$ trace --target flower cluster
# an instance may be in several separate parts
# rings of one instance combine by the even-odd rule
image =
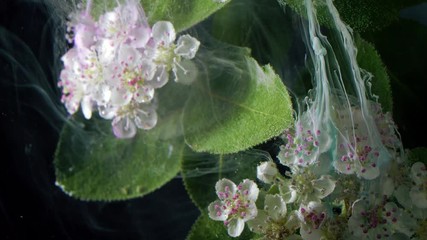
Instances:
[[[151,28],[138,1],[128,0],[111,11],[102,14],[96,22],[87,10],[77,14],[74,18],[71,28],[74,45],[62,58],[65,68],[61,71],[59,85],[63,91],[62,101],[70,114],[74,114],[80,107],[86,119],[91,118],[93,111],[98,111],[101,118],[112,119],[113,133],[119,138],[130,138],[134,136],[138,128],[147,130],[153,128],[157,122],[155,98],[155,89],[162,88],[168,81],[171,70],[175,81],[186,80],[177,78],[187,75],[189,70],[182,66],[182,61],[194,58],[200,44],[198,40],[188,35],[182,35],[176,41],[176,31],[170,22],[158,21]]]
[[[247,202],[246,198],[241,200],[240,195],[230,180],[223,179],[217,183],[217,191],[220,201],[213,202],[209,207],[210,217],[215,220],[223,220],[227,226],[230,220],[240,219],[239,231],[229,231],[230,236],[236,237],[241,233],[245,222],[251,231],[268,240],[279,239],[329,240],[350,239],[423,239],[427,237],[427,172],[426,164],[419,162],[409,165],[405,160],[405,155],[400,152],[401,144],[394,124],[388,114],[383,114],[380,106],[376,103],[370,103],[370,113],[375,126],[366,125],[367,116],[357,107],[336,112],[334,123],[335,131],[321,131],[310,121],[309,112],[304,113],[295,124],[295,129],[287,129],[283,135],[284,144],[280,149],[277,162],[272,160],[260,163],[256,173],[261,185],[259,192],[264,202],[256,205],[265,207],[257,210],[253,202],[256,198],[251,199],[250,205],[241,206],[240,202]],[[283,176],[279,171],[276,164],[283,164],[288,170]],[[322,136],[325,132],[329,137]],[[378,141],[373,140],[375,135]],[[251,181],[252,187],[256,185]],[[218,187],[225,185],[230,187]]]

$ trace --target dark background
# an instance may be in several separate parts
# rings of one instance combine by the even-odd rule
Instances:
[[[84,202],[69,197],[56,186],[52,161],[60,130],[66,114],[59,101],[60,93],[56,86],[56,81],[58,74],[58,50],[53,48],[53,33],[59,28],[50,17],[51,13],[38,1],[0,0],[0,75],[0,126],[1,130],[0,157],[0,239],[184,239],[199,213],[188,198],[181,181],[178,177],[159,190],[142,198],[126,201],[109,203],[103,202]],[[425,26],[409,20],[402,20],[381,31],[362,34],[365,38],[374,43],[390,71],[394,98],[394,113],[404,144],[408,148],[427,146],[427,97],[426,78],[427,60],[427,31]],[[427,6],[411,10],[407,10],[401,13],[406,18],[414,18],[426,24]],[[16,44],[19,40],[24,44]]]

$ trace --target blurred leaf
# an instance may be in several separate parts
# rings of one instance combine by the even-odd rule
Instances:
[[[201,74],[198,81],[193,84],[193,90],[184,111],[184,129],[186,142],[194,151],[216,153],[232,153],[247,149],[279,134],[293,122],[291,102],[286,89],[281,80],[274,72],[270,66],[260,67],[257,62],[248,56],[248,52],[241,48],[229,47],[200,57],[205,60],[204,64],[206,68],[205,72]]]
[[[56,170],[57,185],[61,187],[65,192],[74,197],[85,200],[119,200],[132,198],[145,195],[160,187],[173,178],[178,173],[184,145],[180,120],[182,107],[184,100],[177,95],[173,96],[170,92],[183,87],[175,83],[170,83],[161,91],[161,95],[165,95],[175,100],[175,104],[167,100],[160,103],[159,116],[159,121],[156,127],[149,131],[139,130],[136,136],[132,139],[116,139],[112,132],[110,120],[105,120],[95,116],[90,120],[84,120],[81,116],[76,118],[77,123],[70,120],[63,129],[57,149],[54,163]],[[168,99],[161,96],[160,99]]]
[[[243,240],[247,240],[252,238],[254,234],[248,230],[247,225],[244,230],[240,236],[236,238],[230,237],[227,232],[227,229],[222,222],[214,221],[209,218],[207,214],[202,214],[193,225],[189,235],[188,234],[187,240],[217,240],[219,239],[224,240],[239,239]]]
[[[392,90],[391,92],[390,80],[385,67],[378,53],[372,45],[366,41],[359,37],[355,37],[355,41],[357,49],[357,61],[360,67],[374,75],[370,83],[372,83],[371,92],[379,97],[379,101],[381,104],[384,111],[392,111],[393,107]]]
[[[219,3],[212,0],[141,0],[141,4],[151,25],[158,21],[168,21],[172,22],[177,32],[179,32],[189,28],[194,25],[202,21],[226,4],[227,3]],[[117,0],[93,0],[92,14],[97,18],[105,12],[114,9],[117,5]],[[119,2],[124,2],[124,0],[119,0]]]

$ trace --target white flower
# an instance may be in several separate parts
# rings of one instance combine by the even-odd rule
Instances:
[[[353,203],[352,210],[352,214],[348,222],[348,226],[350,233],[356,237],[363,237],[366,239],[387,239],[397,233],[402,233],[409,237],[413,235],[413,230],[416,223],[409,215],[392,202],[384,202],[372,206],[368,201],[362,200],[358,200]]]
[[[273,161],[266,161],[257,166],[257,178],[265,183],[269,184],[273,183],[275,178],[278,173],[278,171],[276,165]]]
[[[427,169],[424,163],[418,162],[417,162],[412,165],[411,170],[411,179],[413,180],[414,184],[410,191],[410,197],[415,206],[416,206],[423,209],[427,208]]]
[[[304,240],[320,240],[322,236],[322,232],[321,227],[326,217],[326,210],[321,203],[312,201],[308,203],[308,205],[301,204],[299,211],[297,213],[300,220],[300,234]]]
[[[149,130],[155,126],[157,122],[157,114],[153,106],[145,104],[139,103],[131,103],[114,110],[114,114],[115,116],[112,122],[113,131],[116,137],[121,138],[131,138],[135,136],[137,128],[145,130]]]
[[[292,178],[284,183],[279,189],[281,190],[281,194],[286,197],[285,200],[288,204],[295,201],[302,203],[307,203],[311,201],[319,201],[324,198],[331,194],[334,190],[336,185],[336,181],[329,175],[324,175],[318,176],[309,168],[301,168],[295,167],[293,170]]]
[[[215,188],[219,200],[212,202],[208,207],[210,219],[220,221],[224,221],[224,225],[228,227],[228,234],[233,237],[239,236],[243,231],[245,222],[256,217],[258,211],[254,202],[258,199],[259,190],[257,186],[253,181],[246,179],[237,186],[230,180],[225,178],[217,181]]]
[[[288,213],[285,201],[283,199],[280,195],[276,194],[275,195],[267,194],[265,197],[264,210],[258,210],[258,215],[252,220],[248,221],[248,225],[251,231],[259,234],[263,234],[267,236],[274,236],[281,239],[300,239],[302,238],[295,234],[296,231],[299,227],[299,222],[294,212]]]
[[[168,71],[173,70],[175,77],[175,81],[178,81],[178,71],[183,71],[185,75],[189,71],[180,65],[181,58],[190,59],[194,58],[195,55],[198,50],[200,43],[198,40],[188,35],[184,35],[179,38],[176,44],[174,42],[176,38],[175,30],[172,24],[166,21],[159,21],[154,24],[152,28],[152,40],[150,53],[147,55],[151,55],[158,67],[154,80],[158,81],[160,85],[167,82],[169,77]]]

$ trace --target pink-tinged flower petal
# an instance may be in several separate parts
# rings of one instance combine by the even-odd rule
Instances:
[[[75,26],[75,31],[74,42],[76,47],[79,48],[90,48],[95,42],[95,37],[96,29],[95,24],[89,17],[85,17],[88,19],[84,19],[84,22],[80,23]]]
[[[175,30],[171,22],[163,21],[159,21],[154,24],[152,28],[152,37],[156,44],[161,44],[165,46],[168,46],[175,40],[176,36]]]
[[[218,196],[221,200],[231,197],[235,194],[237,190],[237,185],[236,187],[235,183],[228,179],[223,178],[217,182],[215,186],[216,192]]]
[[[156,125],[158,117],[156,111],[152,108],[146,108],[142,109],[137,109],[134,118],[135,123],[138,128],[142,129],[147,130],[151,129]]]
[[[232,237],[236,237],[240,236],[244,228],[244,224],[245,224],[244,220],[238,218],[230,221],[228,225],[228,234]]]
[[[115,59],[118,46],[114,40],[108,39],[101,39],[97,45],[98,45],[98,54],[99,62],[105,65],[106,64],[110,64]]]
[[[114,135],[118,138],[124,138],[122,139],[130,138],[134,137],[136,133],[136,127],[134,123],[127,117],[119,118],[121,117],[116,117],[112,122],[112,127]]]
[[[190,59],[194,58],[199,48],[200,44],[200,43],[196,38],[192,37],[189,35],[183,35],[178,39],[177,44],[175,51],[176,54],[183,57],[183,58]]]
[[[213,202],[208,206],[209,216],[210,218],[217,221],[223,221],[227,220],[229,212],[229,208],[224,207],[224,204],[219,200],[217,200]]]
[[[144,48],[150,38],[151,34],[151,29],[147,27],[143,26],[142,26],[132,30],[129,35],[130,42],[129,45],[135,48]]]
[[[120,17],[118,13],[115,11],[111,11],[113,12],[108,12],[100,16],[98,22],[99,27],[101,32],[104,37],[109,38],[114,37],[114,36],[117,32],[117,31],[121,30],[119,26]]]
[[[77,56],[77,50],[76,48],[72,48],[66,52],[61,58],[64,64],[64,67],[67,68],[73,65],[76,60]]]

